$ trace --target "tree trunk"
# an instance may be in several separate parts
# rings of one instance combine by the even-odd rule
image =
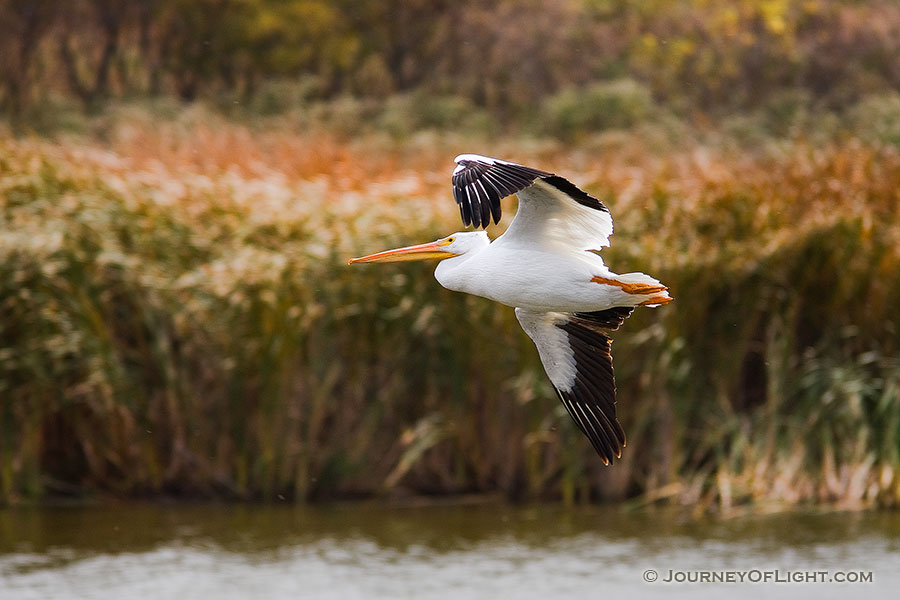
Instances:
[[[93,82],[89,83],[85,81],[80,73],[76,51],[73,49],[69,33],[65,32],[60,35],[58,50],[68,84],[72,90],[82,102],[85,109],[89,111],[95,108],[99,100],[109,95],[110,67],[118,49],[121,24],[121,14],[113,7],[104,3],[97,7],[98,14],[97,18],[103,37],[100,58],[94,70]]]
[[[18,55],[13,72],[5,73],[7,93],[6,103],[10,114],[10,119],[13,124],[19,123],[22,114],[28,102],[28,97],[30,90],[30,75],[33,59],[37,46],[52,20],[48,12],[40,5],[36,7],[30,7],[26,10],[21,8],[19,16],[21,23],[20,32],[16,50]]]

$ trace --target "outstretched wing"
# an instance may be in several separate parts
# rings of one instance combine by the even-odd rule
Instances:
[[[615,458],[619,458],[626,442],[624,433],[616,418],[615,386],[610,349],[611,340],[601,329],[616,329],[634,309],[622,307],[591,313],[543,313],[517,308],[516,315],[524,330],[534,342],[546,372],[563,404],[581,431],[587,436],[605,464],[610,464]]]
[[[504,236],[508,240],[519,239],[527,243],[557,242],[565,246],[588,250],[608,246],[613,229],[612,218],[606,206],[598,199],[586,193],[567,180],[554,174],[494,158],[471,154],[464,154],[456,157],[457,166],[452,175],[453,192],[465,226],[486,227],[492,221],[499,222],[501,214],[500,199],[514,193],[518,195],[519,205],[517,214]]]

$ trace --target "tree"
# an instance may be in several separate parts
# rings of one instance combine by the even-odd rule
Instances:
[[[55,3],[51,0],[0,0],[0,92],[0,105],[9,112],[14,123],[18,121],[31,92],[31,76],[35,54],[39,44],[54,23]]]

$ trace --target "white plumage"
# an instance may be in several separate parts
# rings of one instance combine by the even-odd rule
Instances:
[[[598,252],[607,245],[614,226],[606,205],[555,174],[497,159],[473,154],[461,154],[452,175],[453,190],[464,224],[480,228],[499,221],[501,213],[500,199],[514,193],[519,196],[518,212],[506,232],[491,243],[485,231],[460,232],[433,242],[372,254],[349,262],[387,262],[433,258],[442,259],[435,271],[436,280],[447,289],[478,295],[516,308],[517,319],[535,344],[544,367],[564,406],[606,464],[619,457],[626,438],[616,418],[614,382],[607,331],[617,329],[637,305],[657,306],[672,301],[664,285],[644,273],[615,274],[607,268]]]
[[[533,340],[550,381],[558,389],[568,392],[572,390],[575,384],[577,373],[575,357],[567,335],[560,325],[566,323],[568,319],[564,313],[552,312],[536,312],[521,308],[516,308],[515,313],[519,322],[523,329]]]

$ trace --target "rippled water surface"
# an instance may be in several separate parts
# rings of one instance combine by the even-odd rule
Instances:
[[[617,597],[748,598],[896,598],[900,585],[900,513],[781,514],[696,522],[670,512],[626,512],[613,508],[564,509],[556,506],[517,508],[497,505],[403,508],[364,504],[343,504],[327,507],[251,506],[131,506],[0,510],[0,599],[261,598],[366,599],[375,598],[590,598]],[[732,579],[737,582],[688,582],[702,578]],[[852,583],[836,583],[835,579],[858,579]]]

